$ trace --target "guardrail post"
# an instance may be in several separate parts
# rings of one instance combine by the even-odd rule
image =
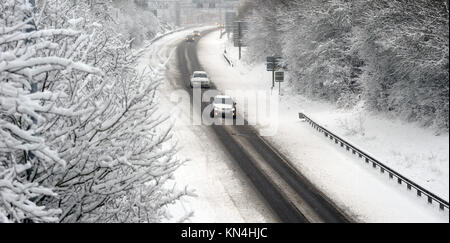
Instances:
[[[400,178],[398,178],[398,184],[402,184],[402,179]]]

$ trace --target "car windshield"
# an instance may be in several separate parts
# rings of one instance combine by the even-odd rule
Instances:
[[[187,38],[193,38],[193,36],[192,35],[188,35]]]
[[[215,98],[214,104],[222,104],[233,105],[234,103],[232,99],[230,98]]]
[[[200,73],[196,73],[195,75],[194,73],[194,78],[207,78],[207,74]]]

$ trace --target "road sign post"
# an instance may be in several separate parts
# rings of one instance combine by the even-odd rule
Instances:
[[[272,90],[275,86],[275,71],[279,70],[281,67],[281,60],[282,58],[278,56],[270,56],[268,57],[267,58],[267,71],[271,71],[272,73]]]
[[[236,17],[236,13],[234,12],[226,12],[225,15],[225,31],[227,34],[228,40],[230,37],[230,33],[232,33],[233,29],[233,24],[234,20]]]
[[[241,60],[242,54],[242,48],[241,50],[242,46],[240,44],[239,46],[239,60]]]
[[[248,26],[247,22],[241,21],[235,21],[234,24],[233,32],[234,46],[239,48],[239,60],[241,59],[242,55],[242,47],[245,46],[246,46],[243,40],[244,35],[246,34],[248,30]]]
[[[279,83],[279,95],[281,95],[281,83],[284,82],[285,76],[284,77],[284,72],[282,71],[276,71],[275,73],[274,71],[275,81]]]
[[[275,81],[280,83],[283,82],[284,82],[284,72],[282,71],[276,71],[275,74]]]

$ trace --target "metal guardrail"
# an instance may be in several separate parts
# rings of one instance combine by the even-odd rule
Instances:
[[[423,196],[427,197],[428,203],[433,205],[433,201],[438,203],[440,210],[449,209],[449,202],[448,202],[412,181],[384,164],[356,147],[335,134],[315,122],[310,118],[303,113],[299,113],[299,119],[305,119],[313,128],[322,133],[328,138],[338,144],[342,147],[356,155],[364,159],[367,164],[371,163],[374,169],[380,168],[380,173],[389,173],[389,178],[393,179],[396,178],[399,185],[405,183],[408,190],[415,189],[419,198]]]
[[[232,67],[234,66],[233,62],[231,60],[228,56],[226,52],[224,52],[223,55],[228,64]]]
[[[191,29],[202,27],[202,25],[192,25],[188,26],[179,28],[163,33],[160,34],[156,36],[152,39],[150,40],[146,46],[146,48],[150,46],[156,42],[157,41],[169,35],[179,32]]]
[[[159,35],[158,35],[151,40],[150,40],[148,45],[145,47],[148,47],[153,44],[157,41],[169,35],[182,31],[186,30],[190,28],[194,28],[192,27],[184,27],[180,28],[166,32],[167,33],[163,33]]]

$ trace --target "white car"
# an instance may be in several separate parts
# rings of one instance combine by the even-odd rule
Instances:
[[[223,118],[232,116],[235,120],[237,115],[236,104],[230,96],[223,95],[219,95],[215,97],[214,98],[212,102],[213,109],[211,112],[211,118],[218,117],[223,117]]]
[[[197,31],[193,31],[193,36],[200,37],[201,36],[201,32],[196,30]]]
[[[190,86],[191,88],[195,87],[210,88],[211,86],[211,82],[209,78],[207,73],[203,71],[197,71],[193,73],[193,74],[190,81]]]

